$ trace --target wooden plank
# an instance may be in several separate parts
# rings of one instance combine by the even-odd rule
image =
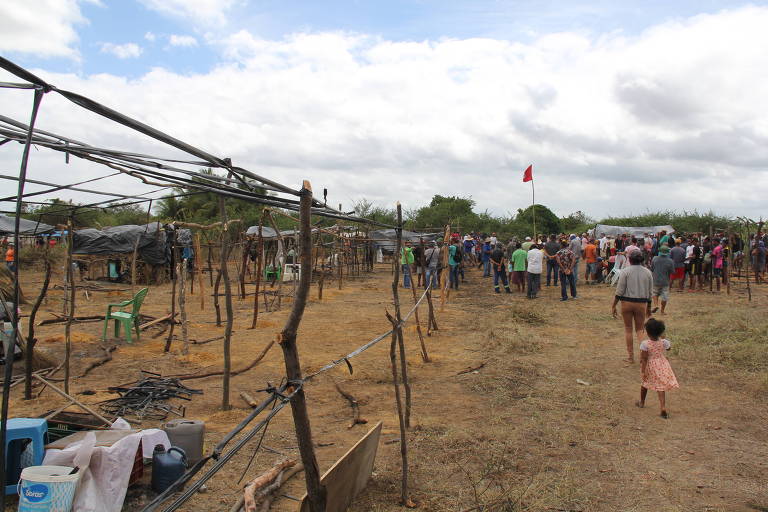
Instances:
[[[378,423],[332,466],[322,477],[321,482],[327,489],[327,495],[326,512],[345,512],[352,503],[354,499],[366,486],[371,476],[378,447],[382,425],[382,421]],[[300,512],[309,512],[309,502],[305,493],[298,510]]]

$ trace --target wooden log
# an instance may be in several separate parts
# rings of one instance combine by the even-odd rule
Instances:
[[[298,328],[306,306],[312,275],[310,215],[311,217],[312,192],[310,182],[304,181],[300,196],[300,237],[299,254],[301,265],[300,281],[290,314],[280,335],[280,343],[284,358],[287,378],[289,383],[302,381],[302,375],[296,340]],[[291,401],[291,407],[299,449],[305,469],[305,476],[310,512],[325,512],[327,493],[325,486],[321,484],[319,470],[313,446],[311,428],[303,387],[299,387],[295,392]]]
[[[295,465],[296,461],[288,459],[283,461],[266,471],[246,485],[244,492],[244,508],[245,512],[258,512],[257,508],[256,493],[258,490],[264,487],[277,478],[278,475],[285,469]]]
[[[244,391],[240,391],[239,396],[245,401],[247,405],[253,408],[257,407],[259,406],[259,402],[254,399],[251,395]]]
[[[139,330],[146,330],[146,329],[162,322],[170,321],[172,317],[178,316],[178,313],[168,313],[168,314],[150,321],[139,326]],[[103,315],[102,318],[103,320]]]
[[[99,347],[104,350],[105,354],[102,358],[92,362],[84,369],[83,373],[79,376],[80,378],[84,377],[94,369],[112,360],[112,352],[117,349],[117,345],[114,345],[108,348],[101,346]]]
[[[283,484],[296,474],[304,470],[303,464],[299,464],[287,469],[278,475],[278,476],[273,483],[263,489],[260,493],[263,497],[263,500],[261,504],[260,512],[268,512],[274,500],[277,496]]]
[[[200,341],[194,340],[189,341],[193,344],[205,344],[224,339],[224,338],[223,334],[222,336],[218,336],[204,340]]]
[[[185,228],[196,229],[206,231],[224,227],[223,228],[224,230],[228,229],[229,225],[240,222],[242,221],[239,219],[232,219],[225,222],[221,221],[205,225],[196,223],[174,221],[172,225]]]

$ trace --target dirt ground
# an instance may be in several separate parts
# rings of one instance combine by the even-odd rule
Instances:
[[[633,406],[639,391],[639,365],[625,367],[622,323],[610,317],[611,287],[580,285],[578,301],[559,302],[559,288],[544,287],[539,299],[531,301],[518,293],[497,295],[477,270],[469,270],[466,281],[437,316],[439,330],[426,340],[432,362],[421,361],[414,327],[405,330],[413,396],[413,425],[408,434],[411,496],[424,511],[768,511],[768,406],[767,342],[764,322],[768,286],[753,287],[753,300],[748,303],[742,282],[735,282],[731,294],[673,292],[666,320],[673,347],[669,358],[682,387],[668,394],[669,420],[659,418],[656,396],[650,395],[645,410]],[[344,364],[310,382],[306,388],[319,466],[323,472],[364,434],[368,426],[349,427],[351,408],[334,388],[334,381],[360,401],[362,416],[372,425],[381,419],[384,426],[373,478],[351,511],[402,511],[398,504],[400,473],[399,435],[388,352],[388,339],[353,360],[352,376]],[[342,291],[329,282],[319,302],[315,285],[299,333],[299,349],[305,373],[316,369],[389,329],[384,310],[392,310],[390,266],[380,265],[373,274],[345,281]],[[106,387],[135,380],[142,369],[166,375],[216,370],[222,366],[222,341],[192,346],[190,355],[181,357],[179,340],[164,354],[165,335],[153,339],[151,328],[133,345],[121,343],[112,361],[71,383],[73,392],[96,391],[94,395],[76,395],[88,404],[113,397]],[[232,379],[232,411],[220,411],[222,387],[219,376],[185,382],[205,392],[187,404],[187,417],[206,420],[208,450],[250,411],[237,392],[246,391],[257,397],[267,382],[278,383],[284,372],[281,350],[275,345],[257,367]],[[291,305],[285,301],[281,312],[261,314],[257,329],[250,330],[252,299],[237,300],[232,351],[235,370],[249,363],[281,329]],[[242,490],[239,480],[254,451],[252,441],[180,511],[227,511]],[[298,457],[290,413],[285,409],[270,423],[263,444],[243,479],[249,480],[284,457],[280,453]],[[73,325],[73,376],[99,355],[100,322]],[[216,325],[208,284],[206,306],[201,311],[199,293],[188,296],[191,339],[204,340],[224,333]],[[11,398],[11,417],[35,415],[62,405],[59,398],[47,390],[40,399],[24,402],[18,385]],[[129,291],[78,294],[78,315],[104,313],[105,304],[130,297]],[[142,312],[159,317],[170,310],[170,285],[151,286]],[[63,324],[38,327],[39,346],[57,355],[63,354]],[[272,510],[297,510],[293,498],[302,496],[303,477],[296,476]],[[52,290],[37,319],[61,312],[61,290]],[[151,494],[140,488],[130,490],[124,510],[139,510]],[[43,276],[24,274],[22,283],[27,296],[34,296]],[[744,333],[752,343],[741,344],[728,337],[731,330]],[[457,375],[461,370],[484,364],[478,371]],[[409,293],[400,293],[403,304],[413,303]],[[159,426],[146,421],[140,427]]]

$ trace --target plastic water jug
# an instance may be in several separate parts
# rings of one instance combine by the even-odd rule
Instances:
[[[183,449],[173,446],[166,451],[163,445],[159,444],[154,447],[152,462],[152,470],[151,487],[156,493],[161,493],[177,480],[185,473],[187,465],[186,455]]]
[[[188,464],[193,465],[203,457],[203,449],[205,426],[204,422],[200,420],[184,419],[179,418],[170,421],[165,424],[163,429],[168,436],[172,446],[176,446],[183,449],[187,456]]]

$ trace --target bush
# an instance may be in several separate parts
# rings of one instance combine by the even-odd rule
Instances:
[[[27,247],[22,247],[18,255],[18,260],[21,269],[27,268],[42,269],[46,258],[53,268],[63,265],[66,262],[67,252],[66,246],[58,244],[52,248],[35,246]]]

